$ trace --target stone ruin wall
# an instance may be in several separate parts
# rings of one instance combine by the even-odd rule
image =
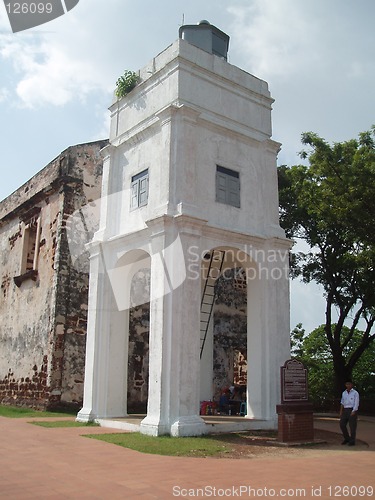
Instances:
[[[52,352],[52,343],[54,334],[53,305],[55,297],[54,267],[56,254],[60,207],[60,200],[56,193],[33,205],[40,208],[40,216],[42,222],[38,263],[38,274],[35,281],[26,279],[18,288],[13,278],[20,275],[21,259],[23,245],[21,220],[18,215],[0,228],[1,263],[0,336],[0,400],[4,403],[44,407],[44,402],[50,398],[50,387],[49,375]]]
[[[149,357],[149,325],[150,305],[149,301],[150,293],[150,269],[142,269],[136,273],[132,280],[131,289],[131,297],[134,305],[129,312],[129,340],[128,363],[128,387],[127,391],[128,405],[128,412],[133,413],[145,413],[147,409],[148,391]]]
[[[223,390],[233,385],[245,388],[247,384],[247,294],[246,281],[234,270],[227,270],[224,275],[217,280],[216,287],[217,296],[214,311],[214,323],[213,364],[214,378],[213,382],[214,392],[214,400],[218,401]]]
[[[0,283],[0,402],[44,408],[64,403],[78,405],[82,404],[87,320],[88,282],[88,256],[84,252],[73,267],[65,227],[70,213],[100,197],[102,168],[101,149],[107,141],[100,142],[69,148],[12,195],[0,203],[0,255],[1,262]],[[22,239],[21,220],[36,208],[40,211],[41,226],[38,268],[35,279],[26,279],[17,287],[13,278],[19,275],[23,243]]]
[[[58,290],[56,295],[55,342],[56,348],[53,360],[53,367],[51,375],[51,384],[56,396],[55,400],[59,403],[81,406],[83,398],[88,304],[89,270],[89,254],[84,245],[91,240],[99,225],[99,209],[101,190],[102,168],[103,154],[99,151],[107,144],[107,140],[73,147],[69,155],[66,155],[61,166],[61,173],[65,177],[64,188],[64,204],[61,227],[59,253]],[[83,225],[77,225],[77,216],[71,217],[76,213],[80,222],[84,219]],[[80,240],[72,242],[74,238]]]

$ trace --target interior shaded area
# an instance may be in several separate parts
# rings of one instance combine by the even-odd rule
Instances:
[[[127,386],[127,403],[128,413],[147,413],[149,370],[149,339],[150,317],[150,305],[149,301],[150,291],[150,269],[145,268],[138,271],[133,277],[131,285],[131,300],[134,305],[129,311],[129,338],[128,355]]]
[[[212,349],[212,393],[209,399],[216,404],[207,408],[202,400],[199,413],[203,416],[207,414],[212,415],[245,415],[244,408],[241,404],[246,402],[247,386],[247,292],[246,275],[241,268],[226,268],[220,276],[215,279],[214,300],[212,312],[213,344],[207,345],[206,349]],[[132,278],[130,298],[132,306],[129,311],[129,334],[127,380],[127,408],[129,414],[142,414],[147,413],[149,372],[150,286],[150,268],[145,268],[137,271]],[[222,394],[226,394],[230,403],[226,408],[219,406]]]

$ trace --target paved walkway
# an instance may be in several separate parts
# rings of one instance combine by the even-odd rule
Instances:
[[[268,498],[272,497],[295,498],[371,498],[371,488],[375,489],[375,419],[360,417],[358,438],[369,444],[351,448],[342,446],[334,450],[312,449],[302,456],[279,457],[246,459],[181,458],[165,457],[144,454],[92,439],[84,438],[81,434],[114,432],[110,429],[96,428],[58,428],[48,429],[29,424],[30,419],[11,419],[0,417],[0,498],[13,500],[42,499],[98,499],[102,500],[135,499],[204,498]],[[316,420],[316,427],[323,430],[338,431],[338,421],[334,418],[327,417]]]

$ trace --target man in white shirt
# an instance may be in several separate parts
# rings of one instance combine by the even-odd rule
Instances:
[[[342,394],[340,412],[340,428],[342,432],[344,438],[343,445],[347,444],[351,446],[355,445],[356,434],[357,424],[357,414],[359,406],[359,394],[353,387],[353,383],[349,381],[345,383],[346,389]],[[349,423],[350,435],[349,435],[347,427],[348,422]]]

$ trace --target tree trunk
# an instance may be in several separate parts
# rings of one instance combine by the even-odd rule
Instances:
[[[340,400],[343,392],[345,388],[345,383],[349,380],[351,380],[352,372],[351,368],[346,365],[341,353],[338,355],[333,354],[333,359],[335,379],[335,400]]]

